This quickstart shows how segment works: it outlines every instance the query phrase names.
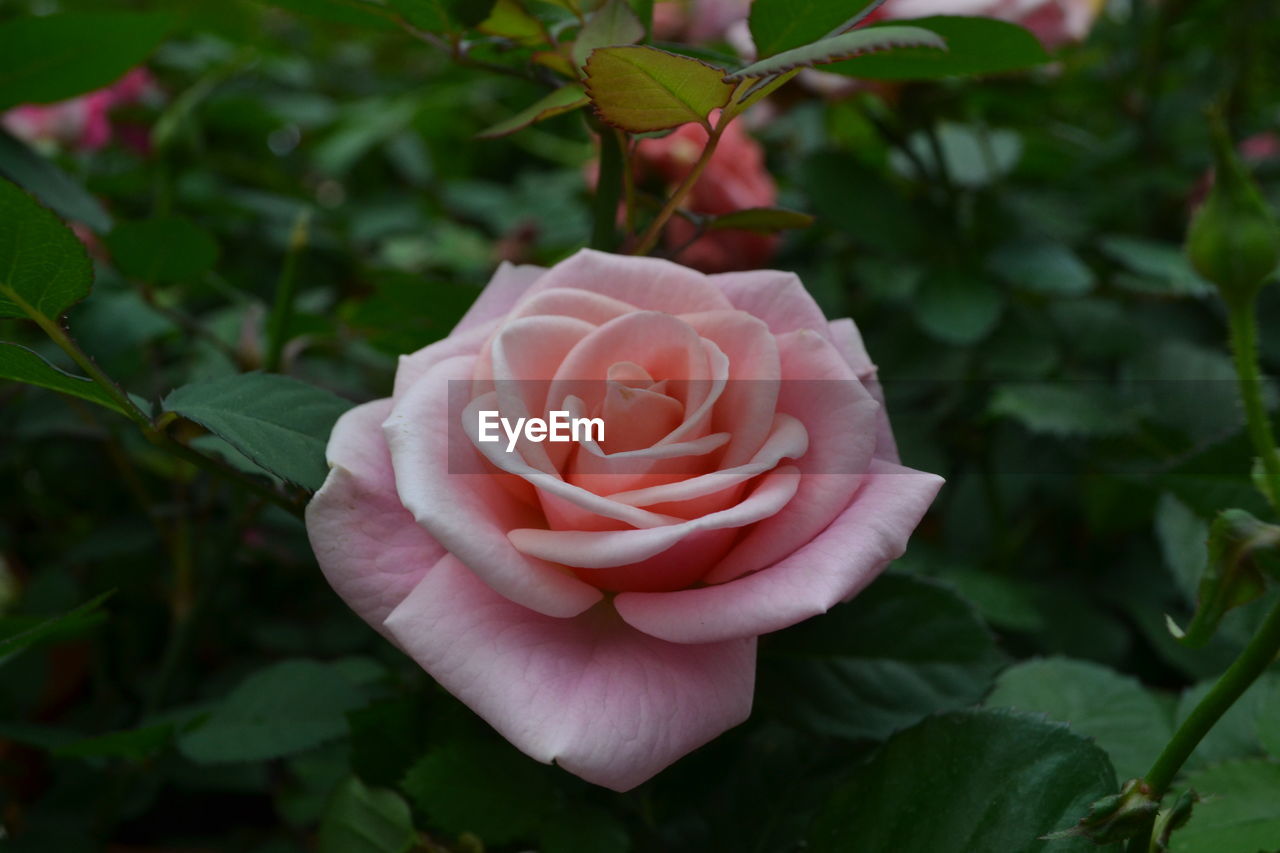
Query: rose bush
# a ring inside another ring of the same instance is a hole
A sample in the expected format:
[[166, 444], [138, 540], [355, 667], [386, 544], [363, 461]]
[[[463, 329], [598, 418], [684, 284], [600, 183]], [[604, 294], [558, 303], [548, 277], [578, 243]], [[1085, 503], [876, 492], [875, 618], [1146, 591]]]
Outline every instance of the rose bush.
[[[941, 484], [940, 478], [900, 466], [872, 364], [852, 320], [827, 321], [794, 274], [766, 271], [707, 276], [666, 261], [582, 251], [552, 268], [504, 266], [449, 337], [401, 359], [393, 396], [355, 408], [336, 424], [328, 450], [331, 472], [307, 510], [308, 530], [320, 564], [331, 585], [360, 615], [523, 751], [607, 787], [627, 790], [750, 714], [757, 637], [811, 617], [854, 595], [900, 554]], [[496, 410], [513, 419], [558, 409], [603, 417], [607, 429], [600, 445], [520, 442], [514, 451], [476, 440], [476, 411]]]
[[[763, 147], [736, 121], [726, 128], [712, 157], [683, 205], [691, 212], [707, 216], [723, 215], [744, 209], [771, 206], [777, 203], [777, 187], [766, 167]], [[722, 272], [757, 268], [766, 265], [777, 249], [780, 238], [775, 234], [764, 234], [732, 229], [715, 229], [698, 236], [698, 226], [686, 219], [677, 217], [670, 222], [664, 233], [664, 245], [686, 265], [705, 272]], [[706, 145], [708, 133], [700, 124], [685, 124], [667, 136], [642, 139], [637, 142], [633, 158], [637, 180], [656, 179], [673, 188], [687, 177]]]

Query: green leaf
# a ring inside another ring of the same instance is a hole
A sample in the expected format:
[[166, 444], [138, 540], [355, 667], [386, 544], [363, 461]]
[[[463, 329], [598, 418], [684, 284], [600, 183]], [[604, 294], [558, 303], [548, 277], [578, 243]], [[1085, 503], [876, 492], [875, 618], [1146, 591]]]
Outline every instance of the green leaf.
[[0, 127], [0, 174], [22, 187], [64, 219], [80, 222], [96, 232], [103, 233], [112, 228], [112, 219], [96, 199], [49, 160]]
[[507, 119], [494, 125], [478, 134], [478, 138], [494, 138], [508, 135], [539, 121], [574, 110], [589, 103], [589, 99], [581, 84], [568, 84], [554, 91]]
[[645, 37], [645, 26], [637, 17], [626, 0], [608, 0], [585, 24], [573, 45], [572, 53], [576, 67], [583, 67], [592, 51], [603, 47], [634, 44]]
[[426, 749], [428, 732], [422, 723], [428, 712], [418, 696], [410, 695], [386, 699], [348, 713], [351, 749], [351, 769], [364, 780], [373, 785], [393, 786], [398, 784], [414, 761]]
[[1257, 853], [1276, 850], [1280, 837], [1280, 763], [1259, 759], [1227, 762], [1188, 776], [1185, 783], [1204, 798], [1194, 807], [1189, 823], [1172, 836], [1174, 853]]
[[21, 17], [0, 25], [0, 56], [6, 57], [0, 69], [0, 111], [21, 103], [51, 103], [105, 87], [145, 60], [165, 36], [173, 22], [171, 16], [163, 14], [127, 12], [75, 13]]
[[53, 751], [54, 756], [85, 758], [124, 758], [132, 760], [142, 760], [158, 753], [172, 740], [175, 725], [166, 722], [130, 730], [126, 730], [83, 739], [55, 747]]
[[1213, 635], [1222, 619], [1228, 611], [1259, 599], [1267, 591], [1267, 575], [1280, 576], [1277, 566], [1280, 561], [1280, 527], [1262, 522], [1244, 510], [1227, 508], [1216, 516], [1209, 528], [1207, 560], [1198, 586], [1196, 611], [1180, 640], [1190, 647], [1202, 647]]
[[993, 416], [1011, 418], [1036, 433], [1061, 437], [1095, 437], [1121, 434], [1132, 431], [1135, 425], [1134, 417], [1106, 390], [1091, 383], [1059, 382], [1004, 383], [995, 389], [988, 410]]
[[1280, 683], [1273, 682], [1269, 685], [1269, 689], [1264, 689], [1264, 695], [1258, 702], [1259, 711], [1257, 721], [1257, 732], [1259, 740], [1265, 750], [1272, 758], [1280, 760]]
[[627, 853], [631, 848], [631, 841], [625, 825], [607, 812], [575, 804], [570, 808], [558, 814], [554, 821], [543, 827], [539, 834], [541, 844], [539, 853], [580, 853], [585, 850], [594, 853]]
[[786, 229], [809, 228], [815, 221], [813, 216], [800, 212], [782, 208], [760, 208], [748, 208], [717, 216], [709, 220], [707, 227], [713, 230], [743, 230], [766, 234]]
[[6, 663], [19, 653], [38, 644], [76, 637], [92, 629], [105, 620], [106, 614], [99, 608], [114, 593], [108, 592], [100, 595], [68, 612], [52, 618], [8, 617], [0, 618], [0, 664]]
[[83, 246], [73, 233], [51, 212], [40, 205], [13, 183], [0, 179], [0, 221], [6, 224], [0, 232], [0, 317], [29, 317], [37, 315], [52, 320], [59, 318], [68, 308], [88, 295], [93, 281], [92, 266]]
[[218, 257], [218, 245], [209, 233], [189, 220], [179, 217], [162, 217], [119, 224], [105, 239], [116, 267], [127, 276], [151, 284], [192, 281], [214, 267]]
[[871, 0], [754, 0], [750, 8], [749, 27], [759, 57], [767, 57], [812, 43], [825, 38], [851, 24]]
[[984, 278], [960, 270], [936, 269], [926, 275], [920, 286], [915, 303], [916, 317], [923, 329], [943, 342], [963, 346], [975, 343], [986, 337], [997, 325], [1005, 305], [1004, 294]]
[[[991, 18], [939, 16], [912, 20], [911, 25], [933, 31], [944, 39], [947, 45], [945, 52], [927, 48], [906, 48], [885, 53], [867, 55], [831, 65], [826, 70], [858, 78], [900, 80], [937, 78], [966, 75], [983, 75], [1021, 70], [1046, 63], [1049, 57], [1042, 45], [1031, 33], [1013, 24]], [[876, 25], [865, 29], [871, 32], [887, 25]]]
[[319, 853], [404, 853], [412, 847], [416, 838], [409, 807], [398, 794], [390, 790], [370, 788], [353, 776], [344, 781], [336, 790], [325, 811], [319, 827]]
[[163, 401], [163, 407], [199, 424], [225, 440], [262, 468], [288, 481], [313, 491], [319, 488], [327, 474], [325, 451], [329, 433], [338, 417], [351, 407], [351, 403], [329, 392], [292, 378], [273, 374], [250, 373], [183, 386], [170, 393]]
[[[1276, 707], [1274, 696], [1280, 692], [1280, 671], [1272, 670], [1261, 676], [1221, 718], [1201, 741], [1187, 763], [1188, 769], [1203, 768], [1223, 761], [1261, 756], [1264, 752], [1260, 737], [1260, 725], [1266, 712]], [[1175, 716], [1175, 725], [1181, 725], [1212, 688], [1217, 679], [1210, 679], [1195, 685], [1184, 692], [1179, 701]]]
[[181, 734], [178, 739], [179, 751], [190, 760], [203, 764], [267, 760], [307, 750], [347, 733], [346, 712], [362, 704], [361, 692], [335, 666], [300, 659], [280, 662], [252, 674], [231, 691], [199, 726]]
[[1062, 725], [1004, 710], [955, 711], [928, 719], [896, 735], [829, 798], [816, 817], [809, 834], [810, 849], [818, 853], [915, 853], [973, 853], [977, 851], [1038, 853], [1097, 850], [1087, 839], [1041, 840], [1047, 833], [1068, 828], [1098, 799], [1117, 792], [1114, 772], [1102, 749]]
[[1002, 244], [988, 259], [987, 268], [1011, 285], [1030, 292], [1051, 296], [1083, 296], [1095, 287], [1095, 277], [1091, 269], [1066, 245], [1049, 241], [1031, 240]]
[[697, 60], [645, 46], [604, 47], [593, 51], [586, 63], [586, 88], [600, 119], [629, 132], [641, 133], [668, 129], [690, 122], [705, 122], [712, 111], [727, 104], [735, 86], [723, 82], [724, 70]]
[[66, 372], [48, 362], [36, 352], [14, 343], [0, 341], [0, 379], [12, 380], [64, 393], [105, 407], [121, 414], [126, 413], [98, 384], [89, 379]]
[[992, 692], [985, 701], [986, 707], [1008, 707], [1023, 711], [1044, 713], [1055, 720], [1069, 724], [1076, 733], [1093, 738], [1107, 752], [1121, 780], [1144, 774], [1172, 734], [1171, 714], [1137, 681], [1095, 663], [1058, 658], [1023, 661], [1001, 673]]
[[1201, 576], [1207, 561], [1208, 524], [1175, 496], [1166, 492], [1158, 500], [1154, 519], [1157, 539], [1165, 564], [1169, 569], [1180, 591], [1188, 602], [1194, 601]]
[[910, 26], [887, 26], [848, 32], [776, 54], [725, 76], [728, 81], [736, 81], [752, 78], [762, 78], [799, 68], [825, 65], [859, 56], [906, 47], [929, 48], [946, 51], [946, 42], [941, 36], [929, 30]]
[[547, 769], [503, 743], [466, 740], [447, 744], [430, 752], [411, 767], [401, 784], [402, 789], [433, 823], [451, 834], [474, 833], [488, 844], [498, 845], [532, 837], [545, 817], [551, 813], [555, 805]]
[[496, 0], [389, 0], [388, 4], [403, 16], [407, 22], [418, 29], [436, 33], [458, 33], [482, 23], [491, 13]]
[[[761, 648], [761, 691], [783, 716], [795, 719], [816, 732], [854, 739], [881, 739], [935, 711], [959, 708], [978, 702], [1005, 661], [992, 636], [970, 605], [942, 586], [910, 576], [891, 574], [881, 577], [849, 603], [834, 608], [830, 613], [767, 639]], [[914, 630], [905, 633], [896, 626], [910, 623]]]
[[[936, 129], [936, 143], [941, 153], [946, 175], [954, 185], [970, 189], [986, 187], [1007, 175], [1018, 165], [1022, 155], [1022, 143], [1020, 135], [1012, 131], [945, 122], [940, 122]], [[907, 143], [916, 160], [924, 164], [931, 175], [941, 173], [934, 148], [935, 137], [924, 131], [912, 133]], [[918, 171], [913, 160], [901, 151], [893, 151], [890, 155], [890, 162], [896, 172], [908, 178], [919, 178]]]
[[1182, 296], [1207, 296], [1214, 292], [1213, 286], [1196, 273], [1178, 246], [1136, 237], [1121, 235], [1110, 235], [1100, 239], [1098, 245], [1103, 252], [1128, 270], [1134, 275], [1118, 277], [1116, 283], [1128, 289], [1146, 293], [1160, 293]]

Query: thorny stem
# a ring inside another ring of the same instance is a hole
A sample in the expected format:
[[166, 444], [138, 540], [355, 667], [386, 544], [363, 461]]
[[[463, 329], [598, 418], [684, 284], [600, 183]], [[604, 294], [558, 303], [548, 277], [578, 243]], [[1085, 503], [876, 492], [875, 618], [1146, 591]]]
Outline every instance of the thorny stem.
[[689, 173], [676, 189], [643, 234], [632, 254], [639, 255], [646, 255], [654, 248], [665, 225], [676, 212], [700, 177], [713, 156], [721, 136], [729, 120], [724, 115], [714, 128], [710, 128], [707, 142], [699, 158], [694, 164]]
[[[1199, 703], [1175, 733], [1144, 778], [1157, 801], [1167, 793], [1180, 769], [1209, 731], [1280, 655], [1280, 605], [1279, 601], [1274, 606], [1249, 644]], [[1280, 463], [1262, 395], [1257, 350], [1257, 326], [1254, 299], [1228, 300], [1230, 337], [1249, 434], [1255, 450], [1263, 460], [1270, 500], [1275, 504], [1280, 493]], [[1149, 853], [1155, 819], [1154, 815], [1130, 842], [1127, 853]]]
[[[1218, 680], [1178, 729], [1144, 778], [1157, 801], [1167, 793], [1178, 772], [1208, 732], [1272, 663], [1280, 652], [1280, 602], [1270, 612], [1257, 633], [1236, 660]], [[1155, 820], [1154, 815], [1128, 845], [1128, 853], [1148, 853]]]
[[1232, 301], [1228, 306], [1231, 343], [1249, 434], [1255, 451], [1260, 458], [1267, 484], [1267, 497], [1275, 509], [1280, 513], [1280, 460], [1262, 394], [1262, 383], [1258, 359], [1256, 314], [1253, 299]]

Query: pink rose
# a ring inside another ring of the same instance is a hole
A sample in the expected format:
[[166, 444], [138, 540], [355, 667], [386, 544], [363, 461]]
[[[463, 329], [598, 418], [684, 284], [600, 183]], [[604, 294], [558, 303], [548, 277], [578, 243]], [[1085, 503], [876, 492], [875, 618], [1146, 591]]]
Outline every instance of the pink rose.
[[[856, 594], [901, 552], [941, 485], [940, 478], [900, 466], [875, 373], [852, 320], [827, 321], [794, 274], [764, 271], [707, 276], [666, 261], [583, 251], [549, 269], [504, 265], [449, 337], [400, 360], [393, 397], [361, 405], [338, 421], [329, 444], [330, 475], [307, 509], [307, 527], [320, 565], [332, 586], [358, 613], [521, 750], [601, 785], [625, 791], [750, 715], [757, 637], [811, 617]], [[602, 441], [557, 442], [519, 439], [514, 449], [480, 439], [482, 412], [549, 418], [558, 409], [604, 420]]]
[[148, 69], [139, 67], [132, 70], [111, 86], [68, 100], [50, 104], [17, 106], [0, 116], [0, 122], [10, 133], [30, 143], [53, 143], [84, 151], [96, 151], [106, 146], [117, 134], [136, 150], [144, 152], [147, 144], [145, 128], [140, 135], [138, 128], [125, 125], [114, 125], [110, 113], [117, 107], [144, 102], [155, 89], [154, 81]]
[[[748, 208], [773, 206], [777, 200], [777, 188], [765, 165], [763, 149], [743, 128], [739, 122], [731, 123], [722, 136], [715, 153], [684, 203], [686, 210], [705, 215], [721, 215]], [[756, 268], [765, 265], [777, 250], [778, 236], [733, 230], [713, 230], [691, 243], [697, 231], [696, 225], [677, 216], [667, 226], [664, 235], [665, 245], [672, 251], [680, 250], [679, 259], [683, 263], [708, 273]], [[665, 137], [641, 139], [636, 146], [634, 161], [638, 179], [654, 176], [672, 188], [687, 176], [703, 150], [708, 137], [706, 130], [698, 124], [686, 124]]]
[[888, 0], [868, 20], [907, 19], [943, 15], [993, 17], [1023, 26], [1033, 33], [1048, 47], [1056, 47], [1067, 43], [1081, 41], [1086, 37], [1103, 5], [1103, 0]]

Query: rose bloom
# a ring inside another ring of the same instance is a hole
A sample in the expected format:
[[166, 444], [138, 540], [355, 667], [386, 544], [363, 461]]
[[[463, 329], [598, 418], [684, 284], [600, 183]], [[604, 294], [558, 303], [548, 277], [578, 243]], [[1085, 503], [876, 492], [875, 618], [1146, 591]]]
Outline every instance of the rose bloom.
[[[943, 481], [900, 465], [873, 366], [851, 319], [828, 322], [794, 274], [762, 271], [707, 276], [664, 260], [583, 251], [550, 268], [504, 265], [450, 336], [400, 360], [393, 396], [357, 407], [338, 420], [327, 449], [331, 472], [307, 509], [307, 528], [321, 568], [334, 589], [368, 622], [526, 754], [618, 791], [629, 789], [750, 715], [757, 637], [800, 622], [854, 596], [900, 554]], [[604, 441], [505, 443], [478, 440], [479, 412], [548, 418], [556, 410], [604, 419]]]
[[112, 124], [111, 113], [115, 108], [144, 102], [155, 89], [154, 80], [148, 70], [140, 67], [130, 71], [112, 85], [78, 97], [51, 104], [31, 104], [18, 106], [0, 115], [0, 123], [14, 136], [34, 144], [55, 144], [83, 151], [96, 151], [106, 146], [118, 135], [131, 147], [141, 152], [147, 149], [146, 129]]
[[[711, 159], [682, 206], [691, 212], [706, 215], [721, 215], [748, 208], [773, 206], [777, 200], [777, 188], [765, 165], [763, 148], [746, 131], [740, 122], [733, 122], [725, 130]], [[712, 230], [693, 241], [698, 226], [680, 217], [674, 217], [664, 230], [664, 245], [673, 252], [678, 251], [680, 262], [705, 272], [719, 272], [755, 268], [766, 265], [777, 249], [780, 237], [739, 230]], [[667, 185], [668, 191], [685, 179], [700, 156], [708, 138], [707, 131], [701, 125], [689, 123], [664, 137], [640, 139], [633, 157], [638, 181], [654, 175]]]

